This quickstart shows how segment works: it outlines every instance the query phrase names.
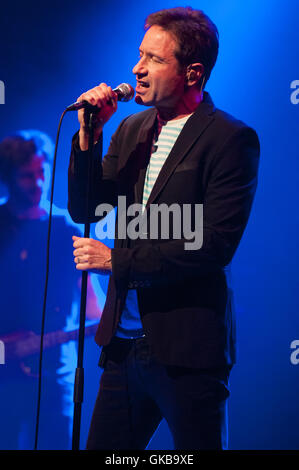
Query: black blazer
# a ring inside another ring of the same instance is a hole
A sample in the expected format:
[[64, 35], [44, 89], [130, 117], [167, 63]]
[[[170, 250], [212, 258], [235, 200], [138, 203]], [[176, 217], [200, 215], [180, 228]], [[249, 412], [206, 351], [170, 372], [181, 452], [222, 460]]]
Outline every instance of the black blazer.
[[[112, 274], [110, 278], [106, 302], [96, 337], [98, 345], [107, 345], [115, 332], [129, 287], [136, 288], [141, 319], [149, 341], [158, 360], [165, 364], [199, 368], [230, 366], [235, 362], [235, 331], [230, 290], [228, 286], [225, 272], [236, 250], [248, 220], [256, 188], [259, 156], [259, 142], [255, 131], [226, 113], [215, 108], [209, 95], [204, 92], [204, 100], [186, 123], [158, 176], [147, 204], [203, 204], [203, 244], [200, 249], [185, 251], [185, 238], [165, 240], [160, 237], [160, 225], [158, 239], [116, 239], [112, 255]], [[112, 138], [108, 152], [101, 163], [101, 141], [96, 145], [94, 151], [89, 219], [85, 215], [87, 157], [78, 147], [78, 135], [74, 135], [69, 171], [69, 212], [74, 221], [80, 223], [100, 220], [94, 215], [96, 206], [101, 203], [108, 203], [115, 206], [119, 195], [126, 196], [127, 206], [134, 202], [141, 203], [145, 176], [156, 122], [156, 110], [152, 108], [123, 120]]]

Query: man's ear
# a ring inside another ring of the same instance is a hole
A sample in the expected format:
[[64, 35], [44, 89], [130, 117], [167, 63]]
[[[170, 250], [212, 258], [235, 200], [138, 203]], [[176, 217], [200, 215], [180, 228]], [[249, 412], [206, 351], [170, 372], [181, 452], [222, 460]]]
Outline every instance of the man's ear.
[[204, 73], [204, 66], [200, 63], [195, 63], [187, 66], [186, 73], [186, 83], [188, 86], [192, 86], [200, 82], [203, 77]]

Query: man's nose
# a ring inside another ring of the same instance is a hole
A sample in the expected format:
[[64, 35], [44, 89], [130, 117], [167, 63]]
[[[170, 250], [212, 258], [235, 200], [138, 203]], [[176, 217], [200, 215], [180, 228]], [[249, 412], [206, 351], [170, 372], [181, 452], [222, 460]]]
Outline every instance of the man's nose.
[[143, 56], [132, 69], [133, 74], [138, 75], [146, 75], [147, 71], [145, 62], [143, 58]]
[[44, 185], [45, 179], [44, 175], [39, 175], [41, 174], [34, 176], [34, 183], [36, 187], [42, 187]]

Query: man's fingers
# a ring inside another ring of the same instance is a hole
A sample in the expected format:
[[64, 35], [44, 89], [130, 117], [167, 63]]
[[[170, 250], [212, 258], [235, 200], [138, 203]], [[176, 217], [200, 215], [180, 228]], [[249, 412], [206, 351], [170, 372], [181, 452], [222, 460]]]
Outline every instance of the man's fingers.
[[72, 238], [73, 240], [73, 247], [76, 248], [83, 247], [87, 245], [91, 244], [91, 239], [87, 238], [73, 236]]
[[79, 256], [76, 256], [74, 260], [76, 264], [76, 265], [81, 264], [86, 264], [90, 263], [90, 259], [89, 259], [83, 255]]
[[101, 108], [105, 106], [111, 99], [111, 101], [115, 100], [116, 97], [117, 99], [117, 94], [112, 90], [110, 86], [108, 87], [105, 83], [101, 83], [101, 84], [89, 90], [81, 95], [80, 99], [88, 101], [90, 103], [95, 106], [95, 105]]
[[111, 260], [110, 249], [105, 245], [101, 242], [90, 238], [87, 238], [74, 236], [72, 237], [74, 250], [73, 249], [74, 261], [77, 270], [95, 272], [99, 274], [111, 274]]
[[87, 246], [97, 248], [95, 249], [100, 249], [105, 246], [102, 242], [95, 240], [91, 238], [87, 238], [74, 236], [72, 237], [73, 241], [73, 246], [74, 248], [87, 247]]
[[73, 251], [73, 255], [76, 257], [77, 256], [83, 256], [87, 254], [88, 254], [89, 251], [88, 248], [84, 248], [85, 247], [81, 248], [77, 248]]

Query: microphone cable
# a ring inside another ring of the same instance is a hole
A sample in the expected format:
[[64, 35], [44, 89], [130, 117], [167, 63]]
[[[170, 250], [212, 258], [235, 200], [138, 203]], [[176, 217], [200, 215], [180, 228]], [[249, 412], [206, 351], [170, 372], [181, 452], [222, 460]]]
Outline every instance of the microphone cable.
[[37, 403], [36, 416], [35, 435], [34, 450], [37, 450], [38, 440], [40, 409], [41, 396], [42, 378], [43, 345], [45, 325], [46, 309], [47, 294], [48, 290], [49, 268], [50, 248], [50, 239], [52, 220], [52, 213], [54, 190], [55, 173], [56, 167], [57, 153], [58, 143], [62, 121], [65, 115], [68, 110], [66, 108], [61, 115], [58, 127], [55, 145], [55, 148], [53, 161], [52, 180], [51, 184], [50, 205], [49, 211], [48, 232], [47, 236], [46, 257], [46, 273], [44, 291], [43, 302], [42, 319], [41, 324], [40, 347], [39, 357], [38, 380], [38, 390]]

